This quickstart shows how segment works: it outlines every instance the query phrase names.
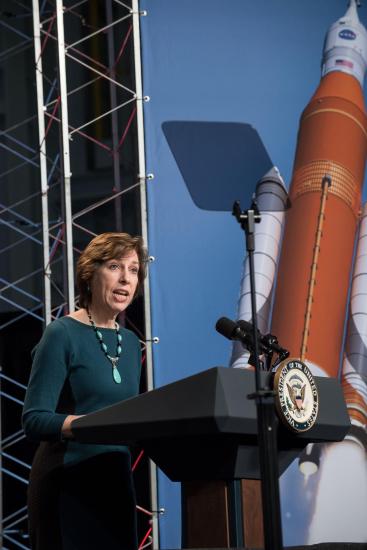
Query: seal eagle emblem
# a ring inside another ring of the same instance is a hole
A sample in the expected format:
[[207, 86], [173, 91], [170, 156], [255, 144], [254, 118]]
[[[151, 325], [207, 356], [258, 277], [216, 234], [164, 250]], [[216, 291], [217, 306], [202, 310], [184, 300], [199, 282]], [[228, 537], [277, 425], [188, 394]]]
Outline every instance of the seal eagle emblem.
[[303, 432], [309, 430], [314, 424], [317, 418], [319, 403], [317, 387], [311, 372], [307, 365], [298, 359], [286, 359], [277, 368], [274, 379], [274, 389], [276, 394], [275, 401], [278, 413], [283, 423], [293, 431], [298, 432]]

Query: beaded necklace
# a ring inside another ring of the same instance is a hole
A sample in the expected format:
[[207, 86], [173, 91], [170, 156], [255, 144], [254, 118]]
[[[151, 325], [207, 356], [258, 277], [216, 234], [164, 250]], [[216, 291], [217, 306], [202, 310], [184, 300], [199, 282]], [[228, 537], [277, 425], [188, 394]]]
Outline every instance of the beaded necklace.
[[99, 331], [92, 318], [88, 308], [86, 310], [91, 325], [94, 330], [95, 334], [103, 352], [112, 365], [112, 373], [115, 383], [120, 384], [121, 382], [121, 377], [119, 372], [117, 368], [117, 364], [122, 350], [121, 343], [122, 339], [121, 335], [119, 331], [119, 325], [115, 320], [115, 329], [117, 340], [116, 353], [116, 357], [112, 357], [108, 352], [108, 349], [106, 345], [103, 341], [103, 337], [101, 332]]

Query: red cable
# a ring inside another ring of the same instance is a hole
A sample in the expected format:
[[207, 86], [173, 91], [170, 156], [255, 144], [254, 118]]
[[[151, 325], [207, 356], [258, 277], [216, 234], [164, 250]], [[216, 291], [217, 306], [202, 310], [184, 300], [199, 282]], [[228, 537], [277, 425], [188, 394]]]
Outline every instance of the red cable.
[[119, 142], [118, 146], [116, 150], [113, 154], [117, 154], [122, 145], [123, 144], [133, 119], [136, 113], [136, 104], [130, 116], [123, 134]]
[[46, 138], [51, 125], [53, 121], [53, 118], [61, 100], [61, 96], [58, 96], [57, 100], [56, 100], [54, 108], [52, 112], [51, 117], [45, 131], [45, 135], [44, 137]]
[[117, 57], [113, 66], [113, 68], [116, 67], [116, 66], [122, 55], [126, 46], [127, 42], [132, 30], [132, 25], [130, 25], [126, 35], [119, 52]]
[[54, 21], [56, 17], [56, 12], [52, 17], [48, 28], [47, 31], [45, 31], [46, 36], [43, 43], [41, 47], [40, 57], [42, 56], [44, 49], [50, 36], [50, 32], [53, 25]]
[[104, 64], [93, 58], [89, 56], [80, 50], [74, 47], [69, 47], [68, 49], [73, 51], [74, 52], [75, 52], [81, 56], [91, 61], [95, 64], [99, 66], [103, 69], [108, 72], [108, 68]]
[[[95, 143], [109, 152], [112, 152], [110, 147], [109, 147], [102, 142], [83, 132], [69, 125], [70, 130], [75, 130], [77, 134], [79, 134], [89, 140]], [[46, 112], [45, 115], [51, 118], [52, 118], [58, 122], [61, 120], [51, 114]]]
[[152, 531], [152, 527], [150, 527], [143, 539], [138, 548], [138, 550], [139, 550], [143, 547], [145, 542], [149, 536]]
[[139, 454], [132, 467], [132, 468], [133, 473], [136, 468], [141, 459], [144, 454], [144, 450], [141, 450]]

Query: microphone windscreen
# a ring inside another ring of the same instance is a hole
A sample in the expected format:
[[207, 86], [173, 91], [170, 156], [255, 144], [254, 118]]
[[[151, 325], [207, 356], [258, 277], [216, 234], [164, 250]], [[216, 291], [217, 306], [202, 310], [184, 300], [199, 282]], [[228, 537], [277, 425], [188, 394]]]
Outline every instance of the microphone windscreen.
[[[243, 321], [241, 318], [238, 322], [237, 320], [237, 324], [244, 333], [252, 338], [254, 331], [254, 326], [248, 321]], [[260, 333], [259, 329], [257, 329], [257, 333], [258, 337], [260, 337]]]
[[218, 332], [224, 336], [229, 339], [232, 339], [234, 335], [237, 328], [237, 326], [235, 322], [225, 317], [221, 317], [217, 322], [215, 327]]
[[[247, 334], [253, 335], [253, 326], [250, 322], [242, 320], [238, 320], [237, 325]], [[260, 330], [256, 331], [259, 332], [259, 331]]]

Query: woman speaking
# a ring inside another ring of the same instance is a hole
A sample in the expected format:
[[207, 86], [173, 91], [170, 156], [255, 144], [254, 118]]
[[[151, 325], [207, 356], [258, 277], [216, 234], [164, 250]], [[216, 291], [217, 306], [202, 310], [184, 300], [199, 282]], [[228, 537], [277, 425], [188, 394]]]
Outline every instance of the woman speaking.
[[125, 233], [104, 233], [94, 238], [80, 256], [77, 267], [77, 280], [80, 310], [54, 321], [48, 326], [35, 350], [32, 368], [23, 411], [23, 425], [27, 438], [40, 441], [31, 470], [28, 498], [30, 537], [32, 550], [95, 550], [103, 548], [110, 550], [132, 550], [137, 548], [135, 496], [128, 447], [119, 445], [96, 445], [80, 443], [73, 440], [71, 428], [74, 419], [138, 394], [141, 366], [141, 346], [135, 334], [119, 325], [116, 319], [129, 305], [141, 288], [144, 280], [147, 256], [141, 237], [133, 237]]

